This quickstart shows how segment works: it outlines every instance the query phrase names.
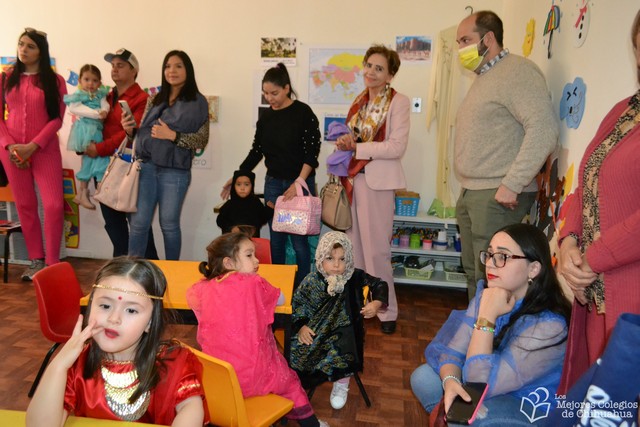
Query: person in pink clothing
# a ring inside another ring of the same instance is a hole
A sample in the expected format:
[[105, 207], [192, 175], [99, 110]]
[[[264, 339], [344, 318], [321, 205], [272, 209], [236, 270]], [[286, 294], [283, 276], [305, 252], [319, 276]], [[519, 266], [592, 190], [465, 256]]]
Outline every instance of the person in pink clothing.
[[407, 186], [401, 160], [407, 147], [410, 127], [410, 104], [408, 98], [391, 88], [390, 84], [400, 67], [400, 59], [397, 53], [381, 45], [373, 45], [367, 51], [363, 60], [365, 90], [355, 99], [349, 110], [346, 121], [351, 133], [340, 136], [336, 142], [336, 149], [354, 152], [348, 170], [349, 177], [341, 178], [351, 200], [352, 228], [346, 232], [353, 243], [355, 267], [387, 282], [389, 289], [388, 310], [378, 312], [383, 333], [391, 334], [395, 333], [398, 310], [393, 278], [390, 243], [393, 226], [395, 199], [395, 190]]
[[284, 297], [280, 291], [257, 274], [258, 260], [255, 256], [255, 245], [245, 233], [227, 233], [217, 238], [207, 247], [208, 261], [200, 264], [200, 272], [206, 277], [187, 290], [187, 300], [198, 320], [197, 340], [203, 352], [228, 362], [234, 366], [244, 397], [263, 395], [272, 393], [292, 400], [295, 405], [287, 417], [296, 420], [301, 427], [328, 425], [317, 419], [297, 375], [288, 365], [286, 360], [279, 352], [271, 327], [274, 320], [275, 306], [284, 302]]
[[[587, 148], [580, 163], [578, 187], [566, 213], [566, 221], [560, 233], [559, 270], [573, 291], [575, 296], [562, 377], [558, 393], [564, 394], [590, 366], [600, 358], [618, 319], [622, 313], [640, 313], [640, 288], [636, 283], [640, 274], [640, 252], [637, 246], [640, 239], [640, 199], [636, 196], [640, 177], [640, 91], [616, 104], [603, 120], [595, 136]], [[631, 37], [638, 68], [638, 79], [640, 83], [640, 12], [637, 13], [632, 29]]]
[[[59, 262], [61, 242], [63, 231], [63, 201], [62, 162], [57, 132], [61, 127], [65, 109], [63, 98], [67, 91], [64, 79], [52, 70], [46, 33], [27, 27], [19, 38], [16, 64], [2, 77], [4, 98], [8, 112], [8, 118], [0, 117], [0, 157], [11, 185], [31, 264], [22, 276], [23, 280], [30, 281], [33, 275], [44, 267]], [[45, 248], [38, 208], [36, 185], [44, 208], [45, 225], [44, 230]]]

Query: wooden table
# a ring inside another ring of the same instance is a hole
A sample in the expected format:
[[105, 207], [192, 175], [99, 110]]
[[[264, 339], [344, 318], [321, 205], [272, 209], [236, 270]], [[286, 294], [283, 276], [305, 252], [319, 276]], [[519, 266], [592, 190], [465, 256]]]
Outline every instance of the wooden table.
[[[129, 427], [159, 426], [155, 424], [129, 422], [117, 420], [103, 420], [91, 418], [69, 416], [64, 426], [67, 427]], [[26, 412], [22, 411], [6, 410], [0, 409], [0, 426], [5, 427], [24, 427], [26, 422]]]
[[[153, 261], [163, 272], [167, 280], [167, 290], [163, 300], [165, 308], [176, 310], [185, 324], [198, 324], [195, 316], [187, 304], [186, 292], [192, 285], [203, 278], [198, 269], [200, 261], [177, 261], [155, 260]], [[258, 274], [274, 286], [281, 290], [285, 298], [284, 304], [276, 307], [275, 312], [274, 329], [284, 329], [284, 340], [283, 345], [285, 352], [285, 357], [288, 361], [290, 346], [292, 305], [293, 284], [297, 269], [297, 265], [260, 264]], [[82, 307], [87, 305], [89, 296], [87, 295], [80, 300]]]

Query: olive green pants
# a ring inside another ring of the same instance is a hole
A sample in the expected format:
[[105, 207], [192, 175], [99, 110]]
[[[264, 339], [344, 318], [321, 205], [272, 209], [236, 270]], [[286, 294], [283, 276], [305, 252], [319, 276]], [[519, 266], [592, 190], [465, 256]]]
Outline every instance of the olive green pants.
[[516, 223], [520, 223], [529, 212], [535, 199], [536, 193], [532, 192], [520, 193], [517, 198], [518, 206], [514, 210], [508, 209], [496, 202], [494, 198], [497, 189], [477, 190], [462, 189], [456, 205], [456, 217], [460, 232], [462, 251], [461, 255], [463, 267], [467, 276], [468, 293], [469, 301], [475, 296], [477, 281], [485, 278], [485, 270], [479, 259], [479, 252], [487, 249], [492, 236], [496, 231], [505, 226]]

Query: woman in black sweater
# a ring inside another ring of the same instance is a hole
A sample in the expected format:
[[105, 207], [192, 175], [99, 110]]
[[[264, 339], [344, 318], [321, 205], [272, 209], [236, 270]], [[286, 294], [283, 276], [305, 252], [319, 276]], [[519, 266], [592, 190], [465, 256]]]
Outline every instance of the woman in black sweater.
[[[305, 180], [311, 192], [315, 195], [315, 171], [321, 143], [318, 119], [309, 106], [293, 98], [295, 96], [286, 67], [281, 62], [276, 66], [268, 70], [262, 80], [263, 95], [271, 107], [262, 114], [257, 122], [254, 140], [251, 150], [238, 169], [253, 170], [264, 156], [267, 170], [265, 179], [264, 196], [267, 206], [274, 208], [277, 197], [283, 195], [287, 201], [296, 195], [295, 180], [299, 177]], [[303, 236], [286, 233], [274, 232], [272, 228], [272, 221], [269, 221], [272, 258], [273, 264], [284, 264], [286, 259], [286, 241], [290, 236], [295, 253], [298, 267], [295, 282], [296, 286], [310, 271], [311, 256], [307, 236]], [[222, 198], [226, 199], [230, 193], [231, 179], [223, 187]]]

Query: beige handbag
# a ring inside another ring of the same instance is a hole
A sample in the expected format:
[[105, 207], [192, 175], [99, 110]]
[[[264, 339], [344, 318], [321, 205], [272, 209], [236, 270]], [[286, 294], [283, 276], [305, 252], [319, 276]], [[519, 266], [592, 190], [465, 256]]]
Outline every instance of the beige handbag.
[[126, 137], [112, 157], [102, 180], [99, 184], [96, 192], [94, 198], [103, 204], [121, 212], [136, 212], [139, 186], [140, 165], [134, 154], [135, 140], [130, 155], [128, 149], [126, 149], [127, 137]]
[[352, 223], [351, 210], [350, 205], [346, 191], [336, 176], [330, 175], [329, 180], [322, 189], [320, 196], [322, 200], [322, 214], [321, 219], [326, 225], [336, 230], [345, 231], [352, 227]]

